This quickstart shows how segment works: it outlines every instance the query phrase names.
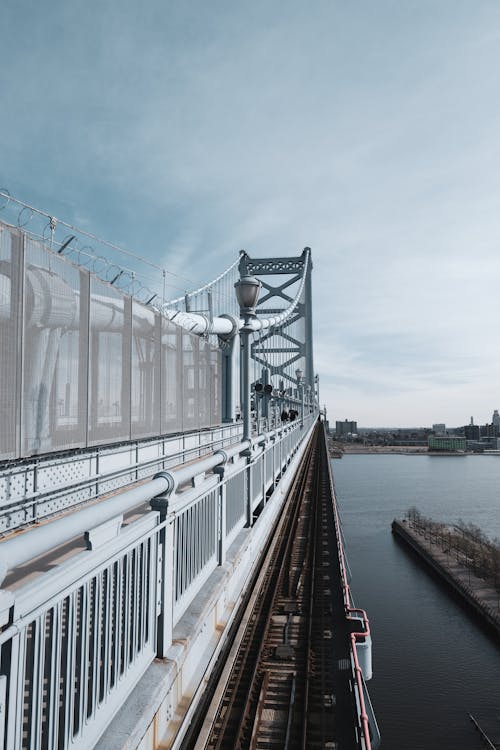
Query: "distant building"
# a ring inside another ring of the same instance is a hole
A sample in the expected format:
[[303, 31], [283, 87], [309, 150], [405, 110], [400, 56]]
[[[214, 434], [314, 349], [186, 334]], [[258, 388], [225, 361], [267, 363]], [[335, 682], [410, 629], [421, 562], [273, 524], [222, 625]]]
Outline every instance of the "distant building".
[[464, 427], [464, 434], [467, 441], [479, 441], [480, 437], [480, 429], [479, 425], [469, 424]]
[[486, 449], [484, 448], [489, 448], [489, 445], [483, 441], [477, 440], [466, 440], [467, 450], [477, 453], [482, 452]]
[[481, 437], [488, 438], [499, 436], [498, 435], [499, 428], [493, 424], [485, 424], [480, 427], [480, 431]]
[[500, 415], [497, 409], [495, 409], [493, 414], [492, 417], [492, 425], [494, 430], [495, 436], [500, 436]]
[[446, 435], [446, 425], [443, 423], [435, 423], [437, 424], [433, 424], [432, 428], [435, 434], [438, 435]]
[[357, 421], [349, 421], [346, 419], [343, 421], [336, 421], [336, 427], [335, 431], [336, 435], [340, 437], [354, 434], [357, 434]]
[[451, 452], [460, 451], [466, 451], [466, 437], [446, 436], [441, 436], [433, 435], [428, 437], [428, 447], [429, 451]]
[[498, 450], [500, 446], [500, 438], [493, 436], [494, 437], [482, 438], [481, 443], [485, 449], [492, 450]]

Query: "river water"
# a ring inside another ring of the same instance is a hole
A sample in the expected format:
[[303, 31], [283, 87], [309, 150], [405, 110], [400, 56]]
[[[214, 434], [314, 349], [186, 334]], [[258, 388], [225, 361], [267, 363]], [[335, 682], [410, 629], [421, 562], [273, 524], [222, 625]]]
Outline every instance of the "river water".
[[500, 643], [485, 631], [478, 619], [464, 608], [391, 533], [391, 522], [413, 506], [436, 520], [454, 522], [460, 519], [477, 524], [490, 536], [500, 537], [500, 457], [486, 456], [442, 457], [350, 454], [332, 462], [336, 491], [352, 576], [351, 586], [356, 605], [367, 610], [373, 637], [373, 677], [368, 686], [382, 736], [382, 749], [388, 750], [479, 750], [483, 746], [466, 713], [485, 718], [500, 740]]

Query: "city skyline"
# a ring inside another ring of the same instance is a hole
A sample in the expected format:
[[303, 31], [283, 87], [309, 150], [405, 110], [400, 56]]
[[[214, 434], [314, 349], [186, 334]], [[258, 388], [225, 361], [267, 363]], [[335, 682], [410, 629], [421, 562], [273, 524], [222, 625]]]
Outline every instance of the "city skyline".
[[0, 185], [28, 203], [141, 254], [198, 285], [230, 265], [241, 247], [254, 256], [299, 254], [304, 246], [312, 246], [315, 362], [320, 378], [320, 399], [330, 415], [357, 415], [359, 424], [462, 424], [463, 414], [489, 415], [500, 397], [500, 352], [496, 346], [496, 284], [500, 270], [500, 141], [500, 5], [484, 1], [362, 2], [353, 7], [321, 0], [312, 9], [292, 0], [283, 14], [283, 4], [259, 2], [239, 7], [228, 2], [172, 4], [153, 1], [141, 10], [129, 1], [100, 3], [94, 14], [82, 0], [69, 4], [56, 0], [46, 8], [27, 0], [7, 0], [3, 7], [4, 51], [0, 80], [2, 99]]
[[494, 424], [500, 425], [500, 416], [495, 408], [490, 419], [477, 419], [472, 415], [465, 421], [456, 424], [446, 423], [439, 423], [434, 420], [428, 424], [409, 424], [403, 425], [381, 424], [365, 424], [356, 418], [348, 417], [339, 418], [339, 415], [333, 415], [333, 421], [331, 416], [329, 422], [334, 423], [338, 421], [343, 422], [354, 422], [359, 424], [358, 429], [362, 430], [371, 429], [381, 429], [385, 430], [394, 429], [430, 429], [439, 428], [443, 426], [447, 429], [455, 429], [464, 427], [471, 424], [479, 426]]

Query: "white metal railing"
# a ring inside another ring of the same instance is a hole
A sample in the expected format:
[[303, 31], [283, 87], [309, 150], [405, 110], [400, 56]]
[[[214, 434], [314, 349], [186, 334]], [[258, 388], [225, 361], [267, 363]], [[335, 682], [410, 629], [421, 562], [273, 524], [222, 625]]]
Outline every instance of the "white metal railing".
[[122, 516], [106, 528], [98, 528], [88, 534], [89, 550], [79, 553], [70, 561], [41, 576], [15, 593], [10, 616], [12, 622], [0, 635], [2, 678], [9, 699], [2, 716], [5, 741], [1, 746], [11, 750], [53, 748], [91, 748], [155, 655], [156, 648], [158, 551], [161, 526], [158, 513], [152, 512], [119, 532]]
[[242, 427], [241, 422], [210, 428], [201, 432], [162, 436], [161, 438], [140, 440], [113, 446], [99, 446], [91, 449], [58, 456], [50, 455], [6, 464], [0, 468], [0, 533], [6, 533], [54, 514], [113, 492], [132, 483], [152, 476], [157, 472], [200, 457], [241, 439]]
[[[0, 573], [33, 557], [65, 543], [67, 548], [61, 562], [47, 572], [40, 572], [27, 583], [15, 583], [0, 592], [0, 746], [6, 750], [80, 749], [93, 747], [115, 713], [156, 656], [165, 657], [171, 645], [173, 629], [217, 566], [224, 562], [227, 549], [251, 518], [256, 505], [267, 502], [303, 439], [310, 434], [315, 415], [307, 415], [302, 429], [298, 421], [262, 436], [227, 447], [183, 467], [160, 473], [152, 480], [97, 505], [77, 511], [42, 528], [31, 530], [0, 543]], [[123, 514], [150, 498], [152, 509], [123, 527]]]
[[[229, 460], [219, 462], [219, 479], [212, 474], [202, 479], [195, 474], [196, 466], [191, 470], [193, 487], [173, 493], [168, 502], [167, 520], [173, 525], [172, 536], [174, 541], [172, 566], [175, 571], [176, 587], [174, 597], [172, 628], [185, 612], [215, 567], [223, 562], [227, 547], [248, 520], [248, 516], [262, 503], [275, 487], [274, 462], [276, 462], [276, 476], [281, 476], [313, 422], [315, 417], [309, 414], [302, 429], [298, 422], [264, 436], [264, 440], [255, 440], [245, 459], [233, 463]], [[217, 538], [221, 539], [217, 557]], [[243, 501], [238, 494], [243, 490]], [[239, 450], [233, 459], [241, 454]]]

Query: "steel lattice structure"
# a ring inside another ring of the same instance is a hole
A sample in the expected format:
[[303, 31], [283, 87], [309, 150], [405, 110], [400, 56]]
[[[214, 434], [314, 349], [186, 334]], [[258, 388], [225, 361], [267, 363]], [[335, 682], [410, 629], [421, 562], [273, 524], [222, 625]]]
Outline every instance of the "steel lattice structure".
[[305, 384], [313, 389], [314, 379], [312, 348], [311, 264], [310, 257], [310, 248], [305, 248], [300, 257], [252, 258], [246, 253], [242, 254], [239, 267], [241, 275], [247, 274], [256, 276], [261, 282], [264, 292], [258, 300], [257, 311], [259, 318], [265, 318], [278, 314], [295, 302], [290, 290], [296, 285], [303, 281], [301, 293], [291, 315], [282, 323], [265, 331], [255, 338], [252, 347], [252, 359], [267, 370], [271, 381], [277, 378], [281, 380], [285, 387], [290, 385], [297, 386], [298, 382], [295, 370], [300, 368], [305, 371]]

